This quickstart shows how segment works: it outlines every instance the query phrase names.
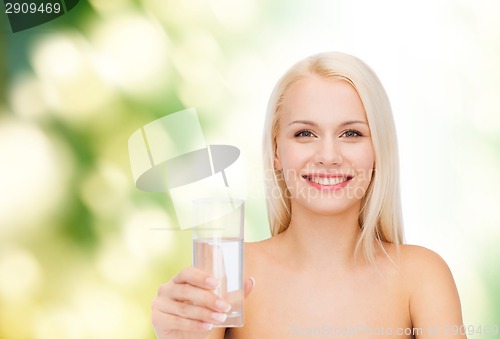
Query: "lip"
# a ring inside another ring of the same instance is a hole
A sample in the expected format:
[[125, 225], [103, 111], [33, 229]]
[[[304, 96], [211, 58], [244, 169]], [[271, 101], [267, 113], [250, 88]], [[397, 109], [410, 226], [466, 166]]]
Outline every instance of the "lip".
[[[317, 173], [312, 174], [306, 174], [301, 177], [311, 186], [317, 189], [322, 190], [338, 190], [343, 188], [348, 185], [354, 176], [337, 174]], [[315, 181], [321, 181], [324, 183], [317, 182]], [[334, 183], [338, 181], [338, 183]]]

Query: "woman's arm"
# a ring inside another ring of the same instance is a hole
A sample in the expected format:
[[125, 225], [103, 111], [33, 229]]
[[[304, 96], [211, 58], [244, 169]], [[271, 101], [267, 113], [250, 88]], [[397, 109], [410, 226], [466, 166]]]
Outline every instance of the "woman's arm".
[[409, 304], [412, 323], [417, 339], [460, 338], [466, 338], [466, 335], [461, 335], [459, 330], [463, 324], [461, 306], [457, 289], [451, 272], [447, 264], [439, 255], [425, 248], [416, 246], [405, 246], [405, 253], [401, 253], [410, 289], [410, 297]]

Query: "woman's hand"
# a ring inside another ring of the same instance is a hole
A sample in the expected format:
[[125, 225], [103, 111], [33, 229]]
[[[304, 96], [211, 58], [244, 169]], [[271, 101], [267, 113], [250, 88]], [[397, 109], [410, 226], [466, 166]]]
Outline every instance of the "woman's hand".
[[[208, 273], [193, 267], [188, 267], [159, 288], [158, 293], [152, 304], [152, 322], [158, 339], [166, 339], [189, 338], [197, 339], [205, 338], [215, 325], [224, 322], [230, 307], [229, 303], [214, 294], [213, 290], [217, 288], [219, 282]], [[245, 296], [249, 294], [254, 284], [251, 278], [245, 282], [244, 291]]]

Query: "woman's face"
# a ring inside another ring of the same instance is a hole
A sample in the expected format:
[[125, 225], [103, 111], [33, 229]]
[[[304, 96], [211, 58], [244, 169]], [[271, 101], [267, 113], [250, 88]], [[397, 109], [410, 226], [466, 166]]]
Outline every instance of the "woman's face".
[[296, 82], [289, 87], [284, 95], [282, 107], [279, 113], [279, 128], [275, 161], [275, 168], [283, 171], [286, 184], [289, 191], [293, 210], [299, 206], [321, 214], [338, 214], [355, 208], [357, 214], [363, 197], [370, 183], [374, 166], [374, 153], [368, 124], [362, 103], [355, 89], [346, 81], [338, 79], [328, 79], [315, 75], [311, 75]]

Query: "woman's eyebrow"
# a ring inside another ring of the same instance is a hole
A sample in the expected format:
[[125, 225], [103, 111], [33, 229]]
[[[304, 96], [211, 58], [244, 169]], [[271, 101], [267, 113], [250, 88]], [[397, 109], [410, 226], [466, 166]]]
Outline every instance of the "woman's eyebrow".
[[368, 125], [367, 122], [359, 120], [353, 120], [344, 122], [343, 123], [339, 125], [342, 127], [355, 124], [361, 124]]
[[305, 120], [295, 120], [297, 121], [293, 121], [289, 123], [289, 125], [298, 124], [302, 124], [314, 126], [317, 126], [317, 124], [311, 121]]
[[[352, 120], [348, 121], [345, 121], [338, 126], [343, 127], [355, 124], [361, 124], [368, 125], [365, 121], [357, 120]], [[297, 120], [290, 122], [289, 125], [298, 124], [302, 124], [314, 126], [318, 126], [317, 125], [315, 122], [306, 120]]]

